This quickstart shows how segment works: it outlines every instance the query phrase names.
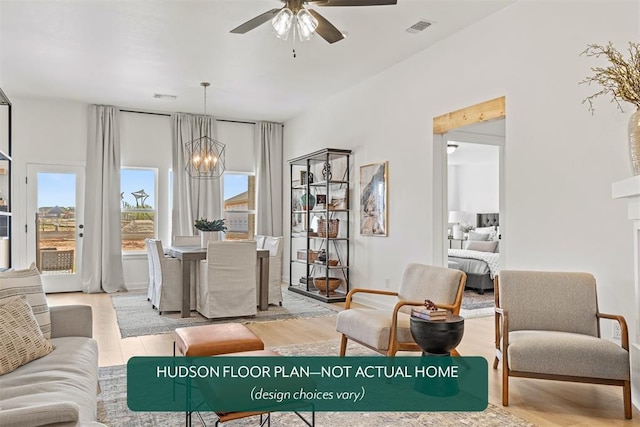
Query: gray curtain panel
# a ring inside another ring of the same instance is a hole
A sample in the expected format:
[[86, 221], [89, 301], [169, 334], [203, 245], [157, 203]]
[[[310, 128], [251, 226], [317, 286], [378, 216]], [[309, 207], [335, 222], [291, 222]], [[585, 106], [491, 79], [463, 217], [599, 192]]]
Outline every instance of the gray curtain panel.
[[279, 123], [258, 122], [256, 134], [256, 199], [257, 211], [256, 226], [258, 235], [277, 236], [283, 236], [283, 231], [282, 189], [283, 185], [282, 177], [283, 163], [283, 125]]
[[83, 291], [89, 293], [106, 292], [111, 293], [126, 289], [124, 281], [121, 244], [120, 179], [120, 166], [119, 110], [115, 107], [96, 105], [90, 105], [86, 169], [85, 212], [82, 264], [82, 280]]
[[210, 116], [182, 114], [173, 114], [172, 119], [173, 163], [173, 197], [172, 220], [172, 236], [190, 236], [195, 234], [194, 223], [195, 219], [203, 218], [214, 219], [222, 218], [222, 207], [221, 198], [222, 192], [221, 179], [191, 179], [185, 168], [186, 162], [185, 145], [197, 138], [207, 136], [212, 139], [216, 139], [216, 133], [215, 119]]

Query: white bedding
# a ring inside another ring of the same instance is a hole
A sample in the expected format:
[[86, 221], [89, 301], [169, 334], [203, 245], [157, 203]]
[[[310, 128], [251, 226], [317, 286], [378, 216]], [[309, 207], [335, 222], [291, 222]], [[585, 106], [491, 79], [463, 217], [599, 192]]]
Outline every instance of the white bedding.
[[448, 249], [448, 255], [451, 257], [462, 258], [475, 259], [480, 260], [486, 262], [489, 268], [490, 274], [490, 278], [492, 279], [498, 274], [499, 270], [499, 253], [486, 252], [470, 250], [454, 249]]

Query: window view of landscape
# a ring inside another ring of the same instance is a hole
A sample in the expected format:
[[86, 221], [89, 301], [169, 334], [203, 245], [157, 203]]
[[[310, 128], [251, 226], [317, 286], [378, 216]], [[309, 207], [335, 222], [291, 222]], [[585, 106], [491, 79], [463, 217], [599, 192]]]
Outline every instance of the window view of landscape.
[[38, 172], [37, 177], [37, 184], [38, 192], [37, 196], [36, 233], [36, 263], [39, 270], [44, 274], [69, 273], [75, 272], [76, 243], [75, 235], [76, 227], [76, 208], [75, 204], [76, 182], [76, 175], [72, 173], [58, 173]]
[[123, 252], [132, 251], [145, 251], [145, 238], [153, 238], [155, 234], [155, 171], [150, 169], [132, 169], [122, 168], [121, 173], [121, 216], [122, 248]]
[[[43, 274], [70, 273], [75, 272], [76, 254], [76, 175], [72, 173], [59, 173], [39, 172], [37, 177], [38, 181], [36, 256], [37, 266]], [[152, 169], [144, 169], [122, 168], [121, 173], [121, 216], [122, 252], [145, 251], [145, 238], [155, 237], [156, 199], [156, 171]], [[225, 173], [223, 178], [224, 204], [224, 216], [227, 227], [226, 239], [253, 239], [255, 223], [255, 179], [253, 175], [234, 173]]]
[[224, 213], [225, 223], [228, 229], [225, 238], [230, 240], [239, 239], [252, 239], [254, 234], [255, 220], [255, 176], [246, 174], [230, 173], [225, 173], [223, 177]]

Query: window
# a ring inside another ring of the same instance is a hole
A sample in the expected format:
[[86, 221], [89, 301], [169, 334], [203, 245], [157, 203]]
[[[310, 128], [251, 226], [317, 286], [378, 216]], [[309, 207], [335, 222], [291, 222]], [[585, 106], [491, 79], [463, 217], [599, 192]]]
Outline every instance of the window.
[[145, 251], [145, 238], [153, 238], [156, 233], [156, 203], [155, 199], [156, 189], [156, 170], [152, 169], [132, 168], [121, 168], [121, 216], [122, 252]]
[[247, 173], [238, 173], [224, 172], [223, 179], [224, 215], [227, 230], [225, 238], [230, 240], [241, 239], [252, 239], [254, 234], [255, 226], [255, 176]]

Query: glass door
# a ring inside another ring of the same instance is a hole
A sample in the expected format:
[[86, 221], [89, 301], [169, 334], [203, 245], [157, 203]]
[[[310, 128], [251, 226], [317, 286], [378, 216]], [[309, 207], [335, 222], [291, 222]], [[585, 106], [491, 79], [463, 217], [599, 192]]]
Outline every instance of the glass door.
[[80, 275], [83, 228], [84, 167], [78, 166], [27, 164], [27, 186], [28, 190], [27, 205], [28, 218], [27, 229], [27, 247], [28, 259], [34, 260], [42, 276], [44, 290], [48, 293], [78, 291], [82, 290], [82, 280]]

